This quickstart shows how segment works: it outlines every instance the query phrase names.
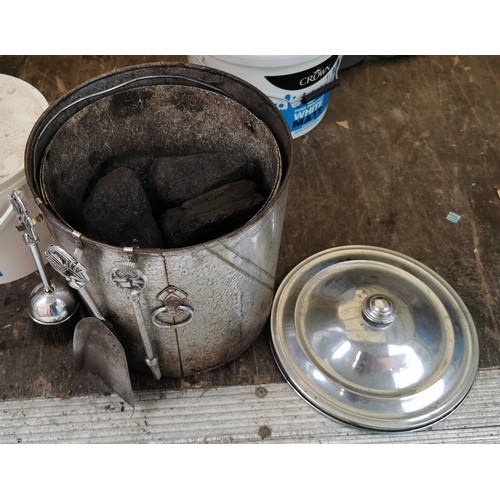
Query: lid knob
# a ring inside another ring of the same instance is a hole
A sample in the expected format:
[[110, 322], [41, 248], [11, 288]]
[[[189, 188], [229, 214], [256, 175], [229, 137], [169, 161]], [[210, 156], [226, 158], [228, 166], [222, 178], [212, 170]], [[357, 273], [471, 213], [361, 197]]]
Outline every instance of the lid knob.
[[372, 324], [381, 325], [387, 325], [393, 322], [398, 313], [395, 304], [391, 299], [383, 295], [377, 294], [368, 297], [364, 300], [362, 311], [364, 318]]

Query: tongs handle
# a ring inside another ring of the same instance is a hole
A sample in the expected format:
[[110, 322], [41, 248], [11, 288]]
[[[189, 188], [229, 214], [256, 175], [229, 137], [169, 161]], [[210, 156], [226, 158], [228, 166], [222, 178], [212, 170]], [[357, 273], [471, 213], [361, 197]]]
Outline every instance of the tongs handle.
[[147, 283], [147, 277], [142, 271], [133, 267], [125, 267], [119, 268], [114, 268], [110, 273], [110, 279], [117, 287], [125, 291], [132, 306], [135, 314], [146, 355], [145, 363], [158, 381], [161, 377], [158, 359], [154, 352], [142, 311], [139, 303], [141, 294]]

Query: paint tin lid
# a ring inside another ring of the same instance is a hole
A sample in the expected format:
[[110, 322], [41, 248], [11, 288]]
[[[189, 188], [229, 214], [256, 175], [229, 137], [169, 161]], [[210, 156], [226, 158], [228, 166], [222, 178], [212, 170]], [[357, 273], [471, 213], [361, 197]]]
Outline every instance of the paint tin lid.
[[325, 415], [353, 425], [380, 431], [407, 431], [430, 425], [447, 415], [462, 402], [472, 385], [478, 369], [479, 355], [478, 339], [473, 321], [465, 305], [455, 291], [439, 276], [421, 263], [404, 255], [382, 248], [363, 246], [348, 246], [326, 250], [307, 259], [292, 270], [278, 289], [271, 314], [272, 347], [276, 360], [286, 379], [302, 397]]
[[0, 191], [10, 191], [17, 188], [24, 179], [24, 154], [27, 140], [36, 121], [48, 106], [48, 102], [40, 92], [25, 81], [8, 75], [0, 74]]
[[[308, 65], [324, 61], [330, 57], [330, 55], [218, 55], [214, 56], [210, 56], [226, 63], [259, 68], [270, 68], [274, 69], [292, 67], [305, 64]], [[205, 56], [195, 56], [203, 63]]]

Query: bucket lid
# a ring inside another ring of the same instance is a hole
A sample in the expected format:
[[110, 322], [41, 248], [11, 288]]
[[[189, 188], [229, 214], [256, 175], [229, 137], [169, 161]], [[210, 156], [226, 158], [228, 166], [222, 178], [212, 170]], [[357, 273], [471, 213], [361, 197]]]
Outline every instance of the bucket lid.
[[479, 351], [476, 330], [468, 310], [456, 292], [438, 275], [416, 260], [386, 249], [364, 246], [346, 246], [323, 251], [307, 259], [292, 270], [279, 287], [271, 313], [271, 329], [273, 353], [284, 376], [302, 397], [325, 415], [360, 427], [384, 431], [406, 431], [430, 425], [445, 416], [458, 406], [471, 388], [478, 369]]
[[[209, 56], [230, 64], [234, 64], [262, 68], [279, 68], [300, 65], [313, 62], [331, 57], [330, 55], [236, 55], [217, 55], [215, 56]], [[196, 56], [199, 57], [206, 57], [204, 56]]]
[[44, 110], [48, 107], [48, 103], [42, 94], [27, 82], [8, 75], [0, 74], [0, 191], [15, 189], [17, 184], [24, 178], [24, 152], [29, 135], [35, 123]]

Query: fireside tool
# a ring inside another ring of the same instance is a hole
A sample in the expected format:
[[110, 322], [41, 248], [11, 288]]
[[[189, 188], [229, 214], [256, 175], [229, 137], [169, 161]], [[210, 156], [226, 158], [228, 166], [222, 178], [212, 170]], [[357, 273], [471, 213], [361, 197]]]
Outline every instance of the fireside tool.
[[108, 322], [104, 317], [96, 303], [86, 288], [90, 280], [84, 265], [79, 262], [63, 249], [55, 245], [49, 245], [45, 254], [48, 260], [55, 270], [65, 277], [71, 287], [77, 291], [94, 316], [81, 319], [75, 329], [73, 341], [73, 359], [76, 369], [86, 369], [97, 375], [115, 392], [127, 402], [130, 406], [135, 407], [134, 399], [126, 357], [123, 347], [111, 330]]
[[32, 291], [29, 296], [28, 311], [31, 318], [36, 325], [38, 332], [44, 340], [54, 343], [70, 340], [79, 317], [77, 313], [79, 306], [78, 300], [75, 294], [67, 284], [57, 279], [49, 279], [45, 269], [38, 245], [39, 238], [34, 226], [41, 220], [41, 215], [32, 220], [23, 201], [21, 192], [14, 190], [11, 194], [10, 200], [17, 217], [18, 222], [17, 229], [22, 232], [24, 241], [30, 250], [42, 281]]

